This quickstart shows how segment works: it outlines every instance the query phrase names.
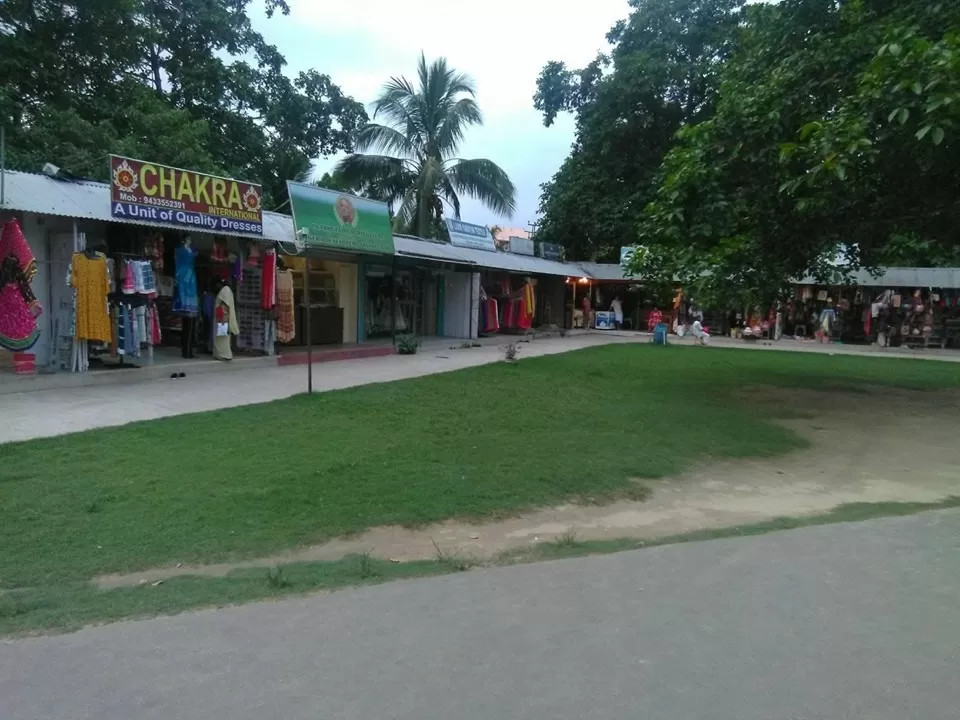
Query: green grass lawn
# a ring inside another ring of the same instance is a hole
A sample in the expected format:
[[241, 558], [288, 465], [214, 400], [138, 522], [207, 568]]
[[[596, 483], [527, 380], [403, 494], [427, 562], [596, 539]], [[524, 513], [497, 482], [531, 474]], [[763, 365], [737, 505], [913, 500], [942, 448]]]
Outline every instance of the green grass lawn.
[[159, 420], [0, 447], [0, 589], [43, 588], [84, 581], [96, 575], [175, 563], [210, 562], [265, 554], [384, 524], [423, 524], [452, 517], [491, 518], [574, 498], [597, 502], [639, 492], [635, 480], [678, 472], [704, 457], [776, 455], [802, 446], [801, 439], [771, 421], [775, 409], [741, 406], [734, 391], [741, 386], [771, 385], [849, 389], [864, 383], [923, 389], [960, 385], [960, 364], [787, 353], [617, 345], [397, 382], [293, 398], [266, 404]]

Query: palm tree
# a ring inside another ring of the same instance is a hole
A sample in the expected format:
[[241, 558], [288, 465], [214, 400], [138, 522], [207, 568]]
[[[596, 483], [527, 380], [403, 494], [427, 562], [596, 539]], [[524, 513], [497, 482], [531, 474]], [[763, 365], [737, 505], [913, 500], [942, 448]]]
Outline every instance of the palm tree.
[[442, 221], [444, 201], [452, 210], [455, 218], [460, 219], [460, 195], [471, 195], [497, 214], [511, 216], [515, 208], [515, 188], [506, 173], [492, 161], [485, 159], [460, 159], [455, 156], [468, 126], [482, 124], [482, 115], [476, 102], [474, 82], [468, 77], [451, 69], [443, 57], [429, 65], [422, 53], [418, 65], [418, 87], [402, 76], [389, 79], [373, 106], [373, 121], [382, 118], [385, 124], [370, 122], [360, 130], [354, 142], [355, 153], [338, 162], [335, 173], [352, 187], [361, 187], [367, 197], [388, 202], [393, 210], [395, 231], [426, 237], [446, 237]]

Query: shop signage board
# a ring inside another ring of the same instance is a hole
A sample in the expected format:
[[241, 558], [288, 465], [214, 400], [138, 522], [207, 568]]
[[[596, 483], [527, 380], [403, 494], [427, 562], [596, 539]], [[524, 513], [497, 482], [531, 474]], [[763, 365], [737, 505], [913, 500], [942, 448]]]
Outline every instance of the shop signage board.
[[539, 256], [544, 259], [558, 261], [562, 261], [562, 249], [559, 245], [547, 243], [539, 243], [537, 246]]
[[485, 226], [468, 223], [449, 218], [444, 218], [449, 232], [451, 244], [456, 246], [489, 251], [496, 251], [496, 246], [490, 229]]
[[263, 235], [262, 187], [258, 184], [210, 175], [120, 156], [110, 155], [111, 196], [111, 216], [118, 219], [163, 223], [212, 232], [240, 235]]
[[287, 182], [294, 227], [299, 240], [307, 247], [327, 248], [335, 250], [394, 255], [392, 224], [387, 205], [383, 203], [292, 181]]
[[534, 242], [529, 239], [516, 236], [511, 236], [509, 239], [509, 248], [511, 253], [533, 256], [535, 252]]

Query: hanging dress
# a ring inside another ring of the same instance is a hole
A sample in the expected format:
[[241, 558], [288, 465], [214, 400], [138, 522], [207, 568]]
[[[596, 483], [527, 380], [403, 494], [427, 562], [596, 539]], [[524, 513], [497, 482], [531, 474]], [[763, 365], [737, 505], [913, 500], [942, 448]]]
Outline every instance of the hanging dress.
[[76, 339], [111, 343], [113, 334], [107, 303], [107, 298], [110, 288], [106, 257], [98, 253], [92, 258], [83, 253], [75, 253], [72, 258], [70, 278], [72, 287], [76, 290], [76, 322], [74, 334]]
[[175, 269], [176, 287], [173, 306], [173, 313], [195, 316], [199, 313], [199, 304], [197, 288], [197, 282], [194, 264], [195, 254], [192, 248], [182, 244], [175, 252]]
[[282, 343], [290, 343], [295, 339], [296, 331], [294, 300], [294, 288], [292, 272], [288, 270], [279, 270], [277, 274], [277, 340]]
[[225, 285], [218, 293], [215, 303], [215, 313], [218, 324], [225, 323], [227, 327], [227, 333], [221, 336], [218, 330], [214, 340], [214, 359], [229, 360], [233, 359], [231, 344], [231, 335], [237, 335], [239, 331], [232, 289]]
[[17, 221], [11, 221], [4, 226], [0, 239], [0, 347], [16, 352], [28, 350], [36, 343], [40, 333], [36, 320], [42, 309], [29, 286], [37, 270], [37, 264]]
[[261, 308], [265, 310], [272, 310], [277, 304], [277, 258], [275, 250], [268, 250], [263, 257], [263, 263], [261, 287]]

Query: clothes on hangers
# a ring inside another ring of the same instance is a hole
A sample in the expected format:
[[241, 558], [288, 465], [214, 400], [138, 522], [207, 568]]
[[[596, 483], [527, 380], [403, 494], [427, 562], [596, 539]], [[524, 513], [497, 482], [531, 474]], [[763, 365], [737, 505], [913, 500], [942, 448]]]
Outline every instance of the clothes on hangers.
[[107, 298], [109, 291], [106, 257], [98, 253], [92, 258], [84, 253], [75, 253], [72, 258], [69, 274], [69, 282], [76, 292], [76, 320], [74, 336], [77, 339], [97, 341], [107, 343], [111, 341], [112, 333]]
[[294, 287], [292, 270], [279, 270], [277, 274], [276, 290], [277, 294], [277, 338], [280, 343], [291, 343], [295, 339], [296, 331], [294, 300]]
[[195, 251], [189, 246], [183, 245], [175, 250], [175, 270], [176, 284], [173, 307], [174, 313], [193, 316], [197, 315], [199, 310], [198, 304], [197, 281], [195, 269]]
[[531, 323], [535, 313], [536, 300], [534, 288], [532, 282], [527, 282], [524, 287], [522, 293], [522, 297], [525, 309]]
[[499, 332], [500, 328], [498, 303], [496, 299], [489, 298], [482, 303], [483, 315], [483, 320], [482, 327], [484, 333], [492, 333]]
[[267, 310], [273, 309], [277, 303], [277, 256], [275, 250], [271, 249], [265, 252], [263, 256], [263, 263], [261, 281], [261, 308]]

